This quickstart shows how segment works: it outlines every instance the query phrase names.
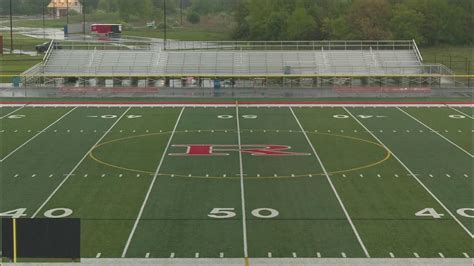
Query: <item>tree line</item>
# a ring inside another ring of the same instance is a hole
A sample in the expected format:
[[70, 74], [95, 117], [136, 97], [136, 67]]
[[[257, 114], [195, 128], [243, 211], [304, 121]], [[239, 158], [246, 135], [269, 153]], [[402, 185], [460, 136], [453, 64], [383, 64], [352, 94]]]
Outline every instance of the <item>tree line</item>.
[[[163, 14], [164, 2], [165, 0], [98, 0], [97, 9], [108, 12], [118, 12], [121, 17], [125, 22], [139, 18], [146, 19], [162, 19]], [[166, 0], [166, 6], [166, 10], [170, 16], [177, 14], [181, 6], [187, 14], [193, 13], [199, 15], [206, 15], [212, 13], [216, 13], [223, 12], [231, 14], [236, 6], [237, 0]]]
[[[11, 0], [12, 4], [12, 11], [13, 15], [41, 15], [44, 7], [47, 13], [46, 7], [52, 0]], [[0, 15], [9, 15], [10, 0], [0, 0]], [[93, 12], [96, 8], [99, 0], [78, 0], [81, 2], [86, 1], [86, 12]]]
[[[85, 9], [87, 13], [103, 12], [104, 13], [117, 13], [124, 22], [147, 20], [163, 20], [163, 14], [164, 0], [78, 0], [85, 5]], [[166, 8], [169, 15], [172, 16], [178, 13], [181, 6], [187, 14], [193, 14], [198, 16], [221, 12], [231, 14], [236, 8], [238, 0], [166, 0]], [[12, 0], [13, 15], [40, 15], [45, 7], [52, 1], [50, 0]], [[0, 0], [0, 15], [9, 15], [9, 4], [10, 0]]]
[[366, 40], [389, 39], [414, 39], [422, 45], [437, 45], [441, 43], [456, 44], [472, 44], [474, 39], [474, 1], [470, 0], [291, 0], [241, 0], [236, 8], [235, 13], [236, 27], [233, 33], [234, 39], [267, 40]]
[[[238, 40], [357, 40], [396, 39], [414, 39], [421, 45], [456, 44], [472, 44], [474, 40], [474, 0], [468, 0], [166, 0], [167, 11], [170, 16], [178, 14], [181, 4], [189, 18], [197, 23], [199, 16], [215, 13], [225, 13], [232, 14], [235, 19], [231, 23], [235, 25], [231, 37]], [[159, 21], [163, 19], [163, 0], [78, 0], [86, 3], [86, 12], [92, 12], [117, 13], [124, 22], [140, 20], [155, 20]], [[36, 15], [41, 14], [43, 0], [13, 0], [13, 13], [17, 15]], [[0, 0], [0, 14], [4, 15], [8, 14], [9, 0]], [[45, 6], [51, 1], [44, 0]]]

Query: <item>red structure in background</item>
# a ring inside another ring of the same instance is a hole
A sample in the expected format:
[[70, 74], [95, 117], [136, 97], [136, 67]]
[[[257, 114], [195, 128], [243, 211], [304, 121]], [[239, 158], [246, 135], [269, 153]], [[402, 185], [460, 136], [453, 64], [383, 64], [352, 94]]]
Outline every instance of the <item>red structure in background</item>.
[[91, 32], [94, 33], [101, 35], [109, 36], [112, 35], [118, 35], [122, 33], [122, 25], [120, 24], [92, 24], [91, 27]]

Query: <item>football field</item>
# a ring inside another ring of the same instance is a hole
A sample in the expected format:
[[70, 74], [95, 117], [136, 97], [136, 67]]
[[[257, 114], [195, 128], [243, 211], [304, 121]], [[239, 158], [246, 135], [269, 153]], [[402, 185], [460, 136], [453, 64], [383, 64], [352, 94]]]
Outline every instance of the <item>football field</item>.
[[0, 109], [0, 159], [1, 189], [0, 216], [19, 218], [81, 218], [81, 253], [83, 258], [381, 258], [469, 258], [473, 256], [474, 218], [473, 105], [409, 104], [253, 104], [237, 103], [215, 104], [55, 104], [26, 104], [2, 105]]

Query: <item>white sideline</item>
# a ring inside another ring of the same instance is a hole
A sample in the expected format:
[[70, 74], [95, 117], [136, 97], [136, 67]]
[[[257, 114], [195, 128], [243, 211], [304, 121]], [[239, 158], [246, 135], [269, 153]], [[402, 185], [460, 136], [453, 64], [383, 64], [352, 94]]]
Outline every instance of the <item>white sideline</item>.
[[[186, 103], [180, 104], [174, 103], [170, 104], [162, 103], [136, 103], [138, 104], [130, 103], [116, 104], [94, 103], [55, 103], [41, 104], [29, 103], [28, 107], [77, 107], [75, 106], [84, 107], [151, 107], [160, 108], [167, 107], [171, 108], [176, 107], [205, 107], [222, 108], [220, 107], [228, 108], [235, 107], [234, 103], [223, 104], [215, 103], [207, 103], [203, 104], [197, 103]], [[388, 103], [318, 103], [309, 103], [305, 104], [301, 103], [293, 103], [279, 103], [273, 104], [271, 103], [239, 104], [240, 107], [290, 107], [288, 106], [297, 107], [340, 107], [344, 106], [349, 107], [446, 107], [446, 104], [441, 104], [421, 103], [417, 104], [403, 103], [396, 103], [392, 104]], [[474, 103], [467, 103], [463, 104], [449, 104], [449, 106], [458, 107], [474, 107]], [[0, 106], [8, 107], [15, 106], [23, 106], [23, 104], [0, 104]]]
[[236, 107], [236, 115], [238, 138], [239, 155], [240, 179], [241, 193], [242, 215], [243, 238], [244, 252], [244, 258], [247, 259], [248, 257], [247, 230], [246, 227], [246, 214], [245, 201], [244, 184], [243, 163], [241, 147], [240, 121], [239, 120], [239, 107], [237, 102]]
[[369, 129], [345, 107], [344, 106], [344, 110], [356, 121], [376, 140], [386, 149], [390, 152], [390, 153], [408, 172], [432, 197], [434, 199], [442, 206], [445, 210], [468, 234], [471, 238], [474, 238], [474, 234], [470, 232], [450, 210], [432, 193], [429, 189], [403, 162], [377, 137], [372, 132], [368, 130]]
[[355, 226], [352, 221], [352, 220], [343, 203], [334, 185], [331, 180], [327, 171], [314, 147], [307, 134], [297, 117], [292, 108], [290, 106], [289, 108], [299, 126], [307, 141], [312, 150], [322, 169], [335, 195], [353, 231], [357, 239], [367, 258], [370, 258], [370, 255], [367, 250]]
[[172, 132], [166, 146], [164, 150], [161, 158], [157, 167], [153, 178], [143, 202], [139, 212], [129, 236], [122, 253], [121, 257], [123, 258], [125, 257], [134, 234], [140, 220], [149, 197], [151, 193], [153, 187], [157, 179], [160, 170], [167, 152], [171, 143], [173, 137], [185, 108], [186, 107], [183, 107], [178, 117]]
[[[249, 264], [253, 266], [286, 266], [290, 265], [295, 266], [326, 266], [330, 265], [335, 266], [347, 266], [351, 265], [356, 266], [377, 266], [381, 265], [394, 266], [430, 266], [434, 265], [441, 266], [472, 266], [472, 259], [466, 258], [373, 258], [370, 259], [358, 258], [262, 258], [249, 258]], [[61, 266], [72, 265], [70, 266], [85, 265], [111, 266], [122, 265], [126, 266], [135, 265], [142, 265], [153, 266], [157, 265], [176, 266], [240, 266], [245, 263], [242, 258], [162, 258], [137, 258], [133, 259], [95, 258], [82, 258], [80, 262], [73, 262], [67, 263], [55, 262], [53, 266]], [[51, 263], [12, 263], [6, 262], [5, 265], [10, 265], [14, 266], [23, 265], [28, 266], [35, 265], [51, 265]]]
[[465, 116], [471, 118], [469, 119], [474, 119], [474, 117], [471, 115], [469, 115], [461, 111], [456, 109], [450, 105], [446, 105], [447, 107]]
[[22, 144], [12, 151], [7, 155], [1, 159], [0, 158], [0, 163], [7, 159], [17, 151], [23, 147], [41, 134], [49, 128], [57, 123], [73, 111], [79, 107], [75, 107], [63, 115], [55, 121], [40, 131], [32, 137], [26, 141]]
[[130, 106], [111, 126], [102, 136], [89, 150], [82, 158], [73, 168], [56, 188], [49, 196], [41, 205], [36, 211], [31, 218], [35, 218], [37, 215], [41, 210], [57, 192], [62, 186], [76, 170], [82, 163], [89, 154], [100, 142], [112, 129], [125, 115], [131, 108]]
[[474, 158], [474, 155], [473, 155], [456, 144], [430, 127], [419, 120], [405, 111], [398, 107], [395, 107], [399, 110], [408, 116], [422, 125], [442, 138], [468, 155], [472, 158]]
[[1, 117], [0, 118], [0, 119], [4, 119], [4, 118], [9, 116], [14, 113], [24, 108], [24, 106], [25, 108], [27, 104], [23, 105], [19, 108], [18, 108], [11, 112]]

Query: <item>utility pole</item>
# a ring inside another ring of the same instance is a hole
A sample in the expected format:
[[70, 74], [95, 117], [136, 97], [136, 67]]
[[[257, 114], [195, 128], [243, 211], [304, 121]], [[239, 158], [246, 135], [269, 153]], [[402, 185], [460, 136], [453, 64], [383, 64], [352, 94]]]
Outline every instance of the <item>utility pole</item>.
[[67, 26], [69, 23], [69, 0], [66, 0], [66, 12], [67, 22]]
[[13, 48], [14, 50], [13, 43], [13, 29], [12, 12], [12, 0], [9, 1], [10, 5], [9, 9], [10, 17], [10, 54], [13, 54]]
[[83, 35], [85, 41], [86, 38], [86, 1], [88, 0], [84, 0], [82, 1], [82, 5], [83, 21]]
[[163, 1], [164, 15], [164, 50], [166, 50], [167, 44], [167, 17], [166, 4], [166, 0]]
[[180, 13], [181, 27], [183, 24], [183, 0], [180, 0]]
[[43, 39], [47, 39], [45, 37], [45, 5], [44, 0], [42, 0], [42, 18], [43, 34]]

